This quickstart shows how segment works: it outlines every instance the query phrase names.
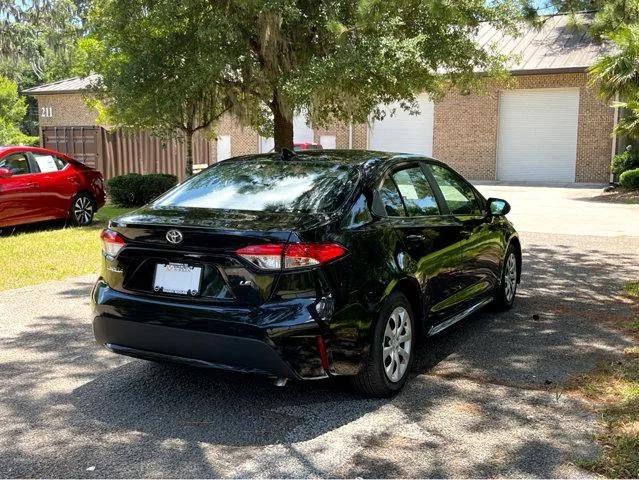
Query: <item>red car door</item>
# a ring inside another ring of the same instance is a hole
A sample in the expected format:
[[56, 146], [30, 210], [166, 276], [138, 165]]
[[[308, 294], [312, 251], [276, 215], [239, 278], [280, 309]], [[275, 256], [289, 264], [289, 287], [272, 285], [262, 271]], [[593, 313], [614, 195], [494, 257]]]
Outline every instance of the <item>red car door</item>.
[[23, 152], [10, 154], [0, 159], [0, 168], [7, 169], [11, 175], [0, 179], [0, 227], [33, 222], [38, 221], [43, 214], [38, 182], [30, 164], [27, 154]]
[[47, 219], [62, 219], [67, 217], [71, 207], [71, 202], [79, 187], [79, 181], [78, 176], [72, 166], [62, 159], [54, 155], [47, 153], [32, 152], [31, 154], [35, 168], [38, 172], [36, 175], [39, 186], [41, 199], [43, 207], [43, 216]]

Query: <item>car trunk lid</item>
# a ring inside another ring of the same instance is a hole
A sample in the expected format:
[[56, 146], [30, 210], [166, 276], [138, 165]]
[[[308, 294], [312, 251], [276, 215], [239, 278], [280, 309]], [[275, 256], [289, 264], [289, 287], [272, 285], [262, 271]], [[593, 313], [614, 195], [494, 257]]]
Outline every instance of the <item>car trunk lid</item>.
[[[236, 250], [249, 246], [274, 243], [281, 244], [299, 241], [298, 231], [314, 231], [331, 220], [328, 214], [314, 214], [225, 211], [194, 208], [168, 208], [146, 207], [112, 221], [110, 228], [124, 237], [127, 247], [117, 256], [117, 268], [123, 272], [122, 288], [147, 294], [187, 298], [191, 301], [229, 302], [258, 305], [267, 301], [279, 276], [279, 271], [261, 271], [237, 256]], [[181, 266], [200, 269], [200, 285], [195, 292], [177, 293], [159, 290], [158, 275], [164, 272], [167, 265], [180, 270]]]

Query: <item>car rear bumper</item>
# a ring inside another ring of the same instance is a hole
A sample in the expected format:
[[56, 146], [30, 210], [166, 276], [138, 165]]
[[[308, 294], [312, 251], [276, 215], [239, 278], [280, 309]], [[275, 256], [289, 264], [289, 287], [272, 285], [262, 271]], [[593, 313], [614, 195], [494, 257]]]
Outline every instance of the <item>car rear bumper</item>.
[[289, 378], [300, 378], [272, 347], [259, 340], [152, 325], [100, 316], [95, 316], [93, 326], [96, 341], [115, 353], [152, 360], [169, 361], [197, 366], [252, 373], [266, 374]]
[[115, 353], [146, 359], [177, 362], [196, 366], [255, 373], [298, 379], [326, 378], [329, 374], [323, 365], [316, 337], [321, 336], [321, 328], [299, 301], [289, 305], [278, 305], [277, 310], [261, 312], [241, 308], [191, 304], [121, 292], [112, 289], [100, 279], [91, 294], [94, 309], [93, 330], [97, 342]]

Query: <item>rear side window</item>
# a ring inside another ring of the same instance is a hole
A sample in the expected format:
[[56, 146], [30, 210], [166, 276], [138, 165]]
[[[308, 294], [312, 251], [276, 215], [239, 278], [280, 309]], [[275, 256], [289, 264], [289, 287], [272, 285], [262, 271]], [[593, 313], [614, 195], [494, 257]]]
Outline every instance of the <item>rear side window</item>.
[[30, 173], [29, 163], [27, 158], [24, 153], [15, 153], [17, 154], [12, 154], [0, 160], [0, 168], [5, 168], [11, 171], [13, 175], [17, 175], [26, 174]]
[[53, 172], [61, 170], [65, 167], [66, 163], [65, 161], [55, 156], [45, 154], [33, 153], [33, 158], [37, 164], [38, 168], [41, 173]]
[[359, 178], [358, 167], [325, 161], [286, 161], [259, 159], [254, 160], [222, 162], [193, 177], [155, 201], [153, 205], [157, 207], [179, 207], [274, 212], [332, 212], [339, 208], [352, 193]]
[[471, 186], [450, 170], [439, 165], [431, 164], [429, 166], [446, 202], [451, 213], [455, 215], [480, 215], [481, 211], [479, 203]]
[[406, 215], [403, 203], [397, 187], [391, 177], [387, 177], [379, 190], [379, 193], [387, 215], [394, 217]]
[[420, 216], [437, 215], [440, 213], [436, 199], [432, 189], [423, 171], [420, 167], [413, 167], [398, 171], [393, 174], [393, 178], [399, 190], [409, 216]]

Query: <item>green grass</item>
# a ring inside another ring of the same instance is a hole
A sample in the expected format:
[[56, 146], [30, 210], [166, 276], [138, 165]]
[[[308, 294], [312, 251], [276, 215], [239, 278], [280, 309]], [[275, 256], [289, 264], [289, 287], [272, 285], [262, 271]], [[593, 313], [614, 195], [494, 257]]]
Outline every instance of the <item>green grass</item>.
[[639, 281], [632, 281], [634, 282], [629, 282], [625, 285], [624, 289], [628, 294], [632, 296], [639, 297]]
[[97, 272], [100, 264], [100, 251], [101, 247], [99, 237], [100, 230], [105, 227], [109, 219], [131, 210], [109, 206], [105, 206], [97, 212], [94, 223], [88, 227], [65, 227], [61, 225], [36, 226], [24, 227], [13, 234], [0, 236], [0, 291], [36, 284], [48, 281]]
[[601, 455], [593, 461], [580, 462], [581, 466], [597, 474], [612, 478], [639, 478], [639, 347], [633, 347], [626, 350], [624, 360], [604, 365], [595, 372], [581, 378], [577, 386], [578, 391], [595, 402], [600, 413], [604, 428], [603, 432], [597, 436], [597, 441], [603, 449]]
[[[596, 370], [577, 379], [574, 384], [576, 391], [591, 400], [603, 423], [603, 430], [596, 439], [602, 449], [601, 455], [594, 460], [580, 463], [580, 465], [594, 473], [611, 478], [639, 478], [639, 345], [625, 349], [623, 359], [602, 365]], [[625, 292], [632, 297], [639, 298], [639, 282], [627, 282], [624, 288]], [[622, 326], [634, 336], [639, 331], [639, 321], [633, 320]]]

